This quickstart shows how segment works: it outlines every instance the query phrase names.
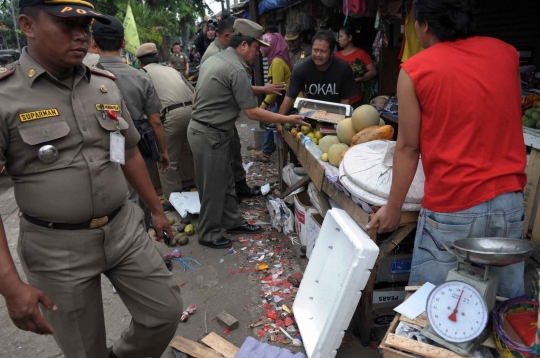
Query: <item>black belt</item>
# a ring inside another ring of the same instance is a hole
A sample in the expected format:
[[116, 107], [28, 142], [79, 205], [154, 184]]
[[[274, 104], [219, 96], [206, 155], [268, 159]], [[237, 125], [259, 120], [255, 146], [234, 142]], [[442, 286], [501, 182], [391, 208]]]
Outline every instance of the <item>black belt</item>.
[[29, 216], [23, 213], [21, 216], [31, 223], [39, 226], [52, 229], [65, 230], [74, 230], [93, 229], [101, 227], [112, 221], [118, 213], [119, 213], [123, 206], [121, 206], [110, 214], [102, 217], [93, 219], [82, 223], [77, 224], [73, 224], [55, 223], [45, 221]]
[[178, 108], [191, 106], [192, 104], [192, 102], [190, 101], [186, 102], [185, 102], [169, 106], [164, 109], [163, 108], [163, 113], [166, 114], [173, 110], [177, 109]]
[[196, 119], [195, 118], [191, 118], [191, 120], [207, 127], [210, 128], [217, 130], [221, 132], [227, 133], [227, 131], [225, 130], [223, 130], [212, 125]]

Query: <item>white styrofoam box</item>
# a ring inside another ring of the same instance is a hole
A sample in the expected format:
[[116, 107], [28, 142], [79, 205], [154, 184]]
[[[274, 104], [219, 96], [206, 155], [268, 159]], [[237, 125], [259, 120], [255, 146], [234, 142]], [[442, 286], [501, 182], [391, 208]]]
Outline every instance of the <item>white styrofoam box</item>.
[[295, 317], [299, 327], [307, 354], [309, 358], [334, 358], [341, 344], [345, 331], [348, 327], [370, 275], [370, 271], [374, 266], [379, 250], [377, 246], [366, 233], [343, 209], [332, 209], [327, 212], [318, 239], [305, 272], [293, 306]]
[[195, 214], [199, 214], [201, 206], [198, 192], [181, 192], [183, 193], [176, 192], [172, 192], [169, 198], [169, 201], [177, 211], [183, 218], [186, 218], [188, 213]]
[[307, 225], [306, 223], [307, 231], [306, 258], [310, 259], [313, 249], [317, 241], [324, 218], [320, 214], [316, 213], [312, 213], [307, 219]]
[[317, 213], [317, 210], [313, 207], [308, 194], [306, 191], [304, 191], [294, 196], [295, 220], [295, 229], [299, 237], [302, 246], [307, 246], [307, 223], [309, 216], [313, 213]]

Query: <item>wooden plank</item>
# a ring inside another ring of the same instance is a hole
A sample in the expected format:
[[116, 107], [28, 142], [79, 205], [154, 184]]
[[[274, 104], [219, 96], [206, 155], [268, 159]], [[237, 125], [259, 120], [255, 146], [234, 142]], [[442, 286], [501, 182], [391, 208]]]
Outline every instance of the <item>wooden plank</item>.
[[212, 332], [206, 336], [201, 340], [202, 342], [223, 355], [224, 357], [229, 358], [234, 358], [239, 350], [239, 348], [234, 345], [214, 332]]
[[414, 320], [410, 320], [410, 319], [402, 315], [400, 315], [400, 321], [411, 324], [416, 325], [422, 328], [426, 328], [429, 324], [426, 313], [424, 312], [416, 318]]
[[410, 353], [417, 354], [424, 357], [431, 358], [467, 358], [451, 351], [440, 347], [436, 347], [428, 344], [413, 340], [393, 334], [394, 333], [389, 333], [385, 341], [388, 346], [403, 350]]
[[405, 287], [405, 291], [408, 291], [413, 292], [419, 290], [422, 286], [423, 285], [418, 285], [416, 286], [407, 286]]
[[285, 131], [284, 134], [285, 139], [290, 148], [294, 153], [297, 157], [300, 163], [312, 180], [317, 189], [321, 191], [324, 177], [324, 169], [317, 159], [299, 142], [295, 139], [292, 136], [289, 131]]
[[351, 217], [355, 222], [365, 230], [365, 228], [369, 221], [369, 214], [364, 211], [361, 207], [356, 204], [348, 197], [344, 193], [339, 191], [335, 188], [334, 184], [330, 182], [327, 178], [324, 178], [323, 183], [323, 190], [326, 194], [340, 205]]
[[328, 200], [329, 199], [327, 194], [324, 192], [320, 190], [319, 189], [318, 194], [319, 200], [322, 213], [321, 212], [321, 216], [324, 218], [325, 217], [328, 210], [330, 210], [330, 208]]
[[[419, 214], [419, 211], [409, 212], [410, 211], [406, 211], [401, 213], [400, 225], [415, 224], [417, 223]], [[369, 217], [370, 222], [375, 214], [370, 214]], [[378, 224], [377, 226], [374, 227], [378, 227]]]
[[386, 240], [379, 245], [379, 252], [378, 257], [375, 263], [376, 266], [403, 241], [406, 236], [410, 234], [415, 228], [417, 224], [412, 224], [400, 227], [393, 232]]
[[[540, 151], [534, 148], [531, 151], [531, 153], [526, 173], [527, 173], [527, 183], [525, 187], [523, 195], [524, 197], [524, 208], [525, 214], [524, 229], [524, 234], [527, 235], [528, 233], [529, 225], [532, 215], [534, 204], [535, 199], [538, 188], [538, 184], [540, 179]], [[533, 243], [535, 240], [540, 240], [540, 238], [533, 238]]]
[[239, 323], [237, 319], [225, 311], [221, 311], [217, 316], [217, 320], [226, 326], [229, 330], [233, 330], [239, 327]]
[[178, 335], [173, 338], [169, 345], [170, 346], [182, 352], [190, 355], [196, 358], [221, 358], [224, 356], [212, 349], [206, 347], [196, 342], [187, 339], [183, 337]]
[[[284, 192], [286, 190], [285, 186], [286, 186], [283, 180], [282, 169], [287, 165], [288, 159], [289, 146], [286, 141], [282, 139], [282, 148], [278, 148], [277, 150], [278, 156], [278, 169], [279, 187], [281, 192]], [[280, 134], [275, 134], [278, 135]]]
[[311, 181], [311, 179], [309, 175], [305, 175], [302, 179], [297, 182], [290, 187], [283, 193], [282, 192], [281, 198], [285, 198], [293, 192], [303, 186], [307, 184]]
[[379, 347], [379, 351], [383, 358], [411, 358], [416, 357], [404, 352], [399, 351], [385, 344], [387, 338], [390, 333], [394, 333], [398, 324], [400, 323], [399, 319], [401, 315], [398, 312], [394, 318], [381, 342]]

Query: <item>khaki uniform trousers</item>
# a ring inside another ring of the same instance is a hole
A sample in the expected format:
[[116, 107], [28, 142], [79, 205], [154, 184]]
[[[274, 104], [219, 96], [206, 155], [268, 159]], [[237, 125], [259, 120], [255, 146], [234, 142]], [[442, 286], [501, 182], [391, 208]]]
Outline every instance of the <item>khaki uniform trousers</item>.
[[194, 158], [195, 176], [201, 204], [198, 229], [199, 240], [209, 242], [222, 237], [222, 228], [230, 229], [240, 226], [246, 220], [239, 214], [231, 160], [231, 143], [234, 133], [232, 129], [226, 132], [220, 131], [195, 122], [191, 121], [188, 128], [188, 139]]
[[[234, 182], [239, 184], [246, 183], [246, 172], [243, 166], [243, 161], [241, 153], [241, 143], [238, 131], [235, 125], [234, 130], [234, 135], [231, 142], [232, 167], [234, 178]], [[243, 111], [241, 110], [239, 118], [247, 117]]]
[[180, 173], [181, 166], [180, 159], [180, 155], [183, 147], [187, 140], [187, 132], [192, 110], [192, 106], [188, 106], [175, 109], [167, 114], [163, 124], [168, 152], [170, 158], [171, 166], [169, 170], [164, 174], [159, 172], [161, 185], [165, 199], [168, 200], [171, 192], [182, 192], [182, 179]]
[[140, 208], [127, 200], [113, 221], [100, 228], [74, 231], [50, 229], [35, 225], [22, 218], [18, 247], [18, 253], [29, 283], [44, 292], [59, 309], [55, 312], [43, 310], [46, 319], [55, 332], [54, 337], [66, 358], [108, 358], [101, 286], [101, 274], [105, 274], [110, 280], [132, 316], [131, 324], [123, 333], [121, 339], [112, 348], [117, 357], [160, 358], [175, 333], [182, 311], [182, 301], [179, 286], [165, 266], [162, 256], [155, 247], [153, 242], [142, 226], [143, 214]]

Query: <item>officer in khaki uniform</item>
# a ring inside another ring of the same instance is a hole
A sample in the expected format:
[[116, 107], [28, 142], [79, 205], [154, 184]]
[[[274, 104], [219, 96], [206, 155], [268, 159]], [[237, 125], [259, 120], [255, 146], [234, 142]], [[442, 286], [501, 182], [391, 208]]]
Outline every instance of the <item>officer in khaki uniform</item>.
[[[138, 48], [136, 56], [143, 67], [143, 70], [149, 75], [153, 82], [158, 96], [161, 102], [163, 109], [161, 113], [168, 151], [170, 159], [170, 169], [164, 173], [160, 173], [161, 183], [165, 199], [168, 200], [171, 192], [182, 192], [182, 185], [180, 155], [184, 144], [187, 143], [187, 129], [191, 116], [192, 108], [193, 88], [185, 78], [172, 68], [163, 66], [159, 64], [159, 57], [155, 43], [145, 43]], [[169, 210], [173, 209], [168, 201], [164, 205], [164, 209]]]
[[[125, 100], [129, 113], [137, 126], [145, 122], [149, 124], [155, 132], [161, 158], [159, 163], [151, 156], [143, 156], [150, 177], [155, 188], [160, 188], [158, 164], [162, 170], [167, 170], [170, 165], [164, 130], [160, 119], [161, 103], [151, 79], [147, 74], [123, 63], [120, 56], [120, 51], [125, 45], [123, 25], [117, 18], [107, 15], [111, 22], [110, 24], [105, 24], [95, 21], [92, 26], [92, 46], [96, 49], [100, 56], [96, 67], [107, 70], [116, 76], [116, 82]], [[130, 186], [129, 188], [129, 199], [141, 206], [145, 214], [145, 225], [148, 229], [151, 219], [150, 210], [138, 196]]]
[[300, 25], [292, 25], [287, 31], [285, 37], [284, 37], [287, 43], [290, 60], [293, 66], [294, 66], [306, 57], [311, 56], [311, 46], [303, 42], [303, 37], [301, 33], [301, 29]]
[[[43, 334], [53, 334], [65, 357], [76, 358], [133, 357], [160, 357], [176, 330], [182, 310], [180, 290], [143, 226], [143, 214], [139, 207], [126, 200], [126, 177], [152, 210], [154, 226], [162, 240], [164, 229], [170, 233], [170, 226], [162, 210], [136, 146], [139, 136], [110, 73], [82, 65], [89, 41], [91, 18], [101, 21], [110, 21], [94, 10], [91, 2], [74, 0], [21, 0], [18, 23], [28, 40], [28, 47], [23, 49], [20, 60], [0, 70], [0, 166], [6, 166], [13, 180], [16, 199], [21, 212], [18, 255], [29, 283], [24, 283], [18, 275], [9, 252], [4, 231], [0, 224], [0, 294], [4, 296], [8, 312], [14, 324], [21, 329]], [[101, 274], [105, 274], [112, 282], [133, 318], [119, 342], [107, 350], [101, 288]]]
[[176, 70], [185, 77], [189, 77], [189, 60], [186, 54], [181, 51], [181, 47], [179, 43], [175, 43], [173, 46], [172, 53], [170, 57], [170, 66]]
[[239, 213], [231, 164], [231, 141], [234, 135], [235, 122], [242, 109], [249, 118], [263, 122], [280, 123], [290, 123], [307, 125], [300, 116], [286, 116], [275, 114], [260, 108], [250, 83], [250, 65], [259, 52], [260, 45], [269, 46], [262, 39], [262, 27], [254, 22], [243, 19], [237, 19], [234, 24], [235, 35], [231, 38], [230, 47], [211, 57], [205, 62], [197, 84], [195, 102], [188, 130], [188, 138], [194, 157], [196, 176], [196, 181], [201, 203], [199, 226], [199, 244], [214, 248], [227, 248], [232, 246], [231, 241], [223, 237], [221, 231], [223, 227], [231, 234], [243, 233], [250, 234], [260, 232], [261, 226], [248, 224]]

